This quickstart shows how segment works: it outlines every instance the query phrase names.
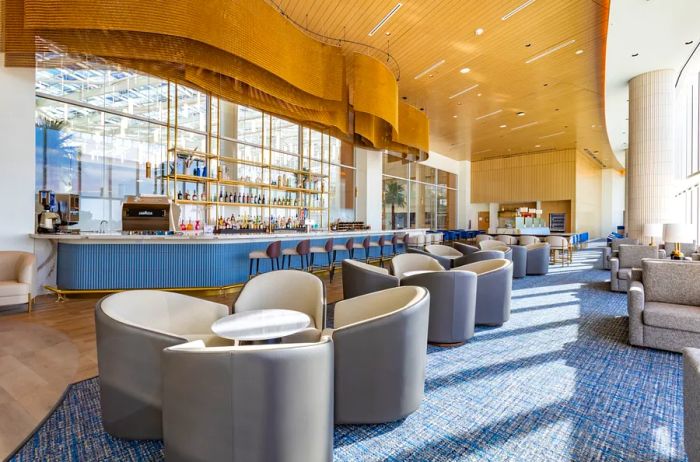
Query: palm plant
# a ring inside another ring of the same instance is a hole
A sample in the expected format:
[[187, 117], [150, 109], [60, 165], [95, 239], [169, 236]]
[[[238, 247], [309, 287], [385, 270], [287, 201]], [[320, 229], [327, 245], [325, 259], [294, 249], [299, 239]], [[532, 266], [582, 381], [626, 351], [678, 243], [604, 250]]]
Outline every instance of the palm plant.
[[396, 229], [396, 220], [395, 207], [406, 207], [404, 186], [394, 180], [385, 184], [384, 191], [384, 203], [391, 205], [391, 221], [392, 229]]

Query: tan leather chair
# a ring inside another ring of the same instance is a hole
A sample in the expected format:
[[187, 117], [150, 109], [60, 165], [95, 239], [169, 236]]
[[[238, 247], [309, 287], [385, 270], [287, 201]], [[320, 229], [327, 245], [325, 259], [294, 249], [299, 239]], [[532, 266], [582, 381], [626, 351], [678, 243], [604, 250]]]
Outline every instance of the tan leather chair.
[[35, 257], [32, 253], [17, 251], [0, 251], [0, 306], [21, 304], [28, 303], [27, 311], [32, 312], [33, 299], [31, 293], [33, 285]]

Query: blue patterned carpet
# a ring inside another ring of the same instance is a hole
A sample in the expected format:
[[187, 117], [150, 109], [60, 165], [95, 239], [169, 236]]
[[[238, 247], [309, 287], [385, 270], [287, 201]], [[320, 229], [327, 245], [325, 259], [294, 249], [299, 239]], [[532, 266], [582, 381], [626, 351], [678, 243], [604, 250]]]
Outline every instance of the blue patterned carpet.
[[[512, 319], [502, 328], [480, 329], [474, 339], [464, 346], [451, 349], [428, 347], [426, 397], [420, 410], [402, 421], [385, 425], [335, 427], [335, 461], [343, 461], [646, 461], [685, 461], [682, 442], [682, 382], [681, 355], [627, 346], [626, 296], [608, 291], [608, 272], [594, 268], [601, 254], [597, 248], [577, 252], [573, 266], [552, 268], [550, 275], [514, 280]], [[104, 433], [100, 422], [99, 393], [96, 378], [73, 385], [61, 405], [12, 460], [19, 461], [163, 460], [162, 442], [131, 442], [114, 439]]]

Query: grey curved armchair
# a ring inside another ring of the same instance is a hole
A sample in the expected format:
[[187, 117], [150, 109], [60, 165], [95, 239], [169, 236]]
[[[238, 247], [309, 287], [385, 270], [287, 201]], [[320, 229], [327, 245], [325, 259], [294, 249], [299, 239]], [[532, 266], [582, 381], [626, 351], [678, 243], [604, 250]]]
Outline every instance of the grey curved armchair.
[[451, 259], [440, 255], [436, 255], [428, 252], [428, 251], [422, 249], [412, 248], [408, 248], [406, 254], [418, 254], [430, 257], [436, 261], [441, 265], [443, 269], [448, 270], [452, 268], [453, 263]]
[[418, 271], [444, 271], [445, 269], [443, 265], [436, 259], [432, 256], [426, 253], [408, 253], [395, 256], [391, 261], [390, 269], [392, 274], [400, 279], [406, 275]]
[[435, 244], [425, 246], [426, 252], [435, 258], [439, 258], [439, 261], [448, 260], [450, 266], [445, 269], [448, 269], [465, 264], [463, 260], [464, 254], [457, 249], [446, 245]]
[[463, 260], [464, 264], [468, 264], [480, 261], [490, 260], [497, 259], [504, 259], [505, 255], [503, 251], [497, 250], [480, 250], [465, 256]]
[[470, 245], [458, 242], [454, 242], [454, 248], [461, 252], [463, 255], [467, 255], [471, 254], [480, 250], [480, 248], [475, 246]]
[[487, 240], [479, 243], [481, 250], [493, 250], [500, 251], [504, 253], [505, 258], [511, 261], [513, 260], [513, 253], [512, 248], [505, 244], [500, 241], [494, 240]]
[[418, 286], [426, 288], [430, 294], [430, 315], [428, 335], [428, 341], [440, 345], [453, 345], [462, 344], [474, 336], [476, 298], [477, 290], [477, 274], [466, 271], [438, 271], [436, 272], [425, 272], [407, 276], [400, 280], [401, 286]]
[[548, 274], [550, 258], [550, 243], [532, 243], [524, 247], [527, 249], [527, 258], [526, 275], [543, 275]]
[[129, 439], [162, 439], [162, 404], [161, 351], [165, 348], [195, 340], [200, 340], [210, 345], [231, 344], [211, 333], [211, 323], [229, 314], [227, 306], [175, 293], [143, 290], [122, 292], [105, 297], [97, 303], [95, 313], [97, 349], [103, 425], [106, 431], [113, 436]]
[[528, 252], [526, 246], [514, 245], [508, 245], [511, 250], [511, 254], [513, 263], [513, 278], [522, 278], [526, 276], [527, 272], [527, 264]]
[[201, 461], [261, 461], [332, 462], [333, 436], [333, 345], [326, 336], [317, 343], [307, 343], [206, 348], [200, 341], [168, 348], [162, 352], [163, 374], [163, 429], [166, 459], [170, 462]]
[[284, 309], [300, 311], [310, 316], [314, 328], [321, 330], [325, 327], [326, 305], [325, 287], [321, 279], [315, 275], [301, 270], [278, 270], [260, 274], [246, 282], [234, 304], [233, 311], [238, 312], [265, 309]]
[[343, 298], [347, 299], [390, 288], [399, 286], [399, 281], [397, 277], [390, 275], [389, 270], [354, 260], [347, 259], [342, 261], [342, 274]]
[[416, 410], [420, 405], [424, 395], [424, 390], [430, 296], [426, 288], [406, 286], [385, 290], [338, 302], [335, 306], [335, 328], [330, 331], [333, 339], [335, 356], [335, 420], [337, 424], [368, 424], [394, 421], [405, 417]]
[[458, 267], [453, 271], [469, 271], [477, 274], [477, 293], [475, 323], [479, 325], [499, 326], [508, 321], [510, 315], [513, 265], [509, 260], [503, 259], [482, 261]]

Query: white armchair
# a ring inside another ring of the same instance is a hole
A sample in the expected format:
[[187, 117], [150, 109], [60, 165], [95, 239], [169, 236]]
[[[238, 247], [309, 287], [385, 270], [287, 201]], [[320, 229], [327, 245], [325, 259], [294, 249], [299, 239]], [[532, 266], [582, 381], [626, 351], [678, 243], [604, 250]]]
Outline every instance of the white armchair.
[[33, 286], [35, 258], [33, 254], [27, 252], [13, 251], [0, 251], [0, 306], [21, 304], [28, 303], [27, 311], [31, 313], [33, 301], [31, 292]]

